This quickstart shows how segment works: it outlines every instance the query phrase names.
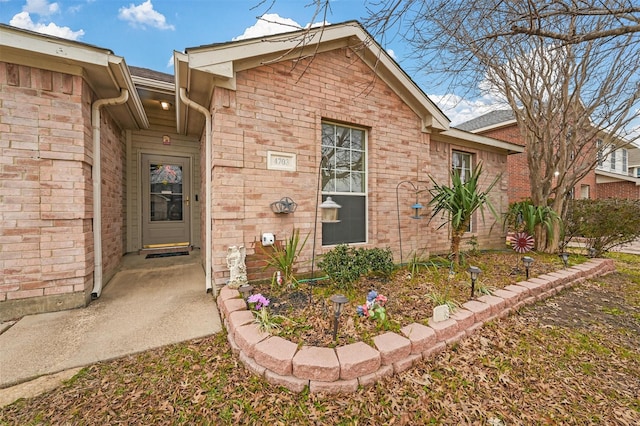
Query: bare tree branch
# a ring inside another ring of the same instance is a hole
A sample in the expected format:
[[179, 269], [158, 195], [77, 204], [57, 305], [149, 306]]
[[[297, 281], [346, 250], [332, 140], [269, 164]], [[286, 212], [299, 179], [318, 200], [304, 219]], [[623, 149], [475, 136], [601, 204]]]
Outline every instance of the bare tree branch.
[[[367, 22], [371, 31], [379, 35], [402, 23], [401, 35], [411, 46], [425, 73], [444, 76], [439, 83], [447, 85], [452, 93], [459, 93], [462, 87], [466, 96], [482, 94], [489, 89], [498, 94], [513, 111], [527, 149], [527, 158], [530, 175], [531, 197], [536, 205], [550, 205], [560, 216], [564, 213], [567, 195], [598, 163], [596, 139], [602, 139], [607, 151], [631, 142], [623, 137], [632, 121], [640, 116], [640, 8], [631, 0], [476, 0], [471, 8], [466, 1], [380, 0], [370, 8], [372, 14]], [[546, 247], [551, 250], [555, 242]]]

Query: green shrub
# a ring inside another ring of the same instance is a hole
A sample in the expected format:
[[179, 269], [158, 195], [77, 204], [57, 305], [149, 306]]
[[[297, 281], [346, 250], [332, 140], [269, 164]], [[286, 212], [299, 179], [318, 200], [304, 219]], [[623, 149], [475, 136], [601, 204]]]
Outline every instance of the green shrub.
[[597, 256], [615, 247], [631, 242], [640, 237], [640, 200], [614, 199], [604, 199], [600, 200], [572, 200], [569, 206], [565, 228], [565, 235], [567, 242], [576, 237], [581, 237], [587, 239], [587, 248], [592, 249], [592, 255]]
[[343, 288], [348, 286], [357, 280], [362, 276], [369, 275], [376, 275], [386, 277], [390, 276], [394, 269], [392, 251], [388, 248], [384, 249], [374, 248], [373, 249], [355, 248], [350, 247], [345, 244], [340, 244], [324, 255], [318, 265], [329, 277], [336, 285]]
[[365, 274], [381, 276], [387, 278], [391, 275], [394, 270], [395, 266], [393, 262], [393, 255], [390, 248], [383, 249], [377, 248], [370, 249], [357, 249], [362, 252], [363, 260], [364, 264], [368, 266], [368, 269]]

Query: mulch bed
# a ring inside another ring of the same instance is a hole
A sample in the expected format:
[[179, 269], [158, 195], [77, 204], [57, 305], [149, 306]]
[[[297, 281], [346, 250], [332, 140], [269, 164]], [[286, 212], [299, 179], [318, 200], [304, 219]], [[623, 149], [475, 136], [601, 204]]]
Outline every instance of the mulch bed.
[[[368, 342], [373, 337], [387, 330], [397, 331], [402, 327], [414, 322], [425, 324], [432, 315], [435, 306], [428, 296], [431, 292], [439, 292], [460, 305], [470, 299], [470, 279], [466, 267], [458, 266], [452, 275], [449, 266], [430, 266], [411, 271], [406, 268], [395, 271], [390, 278], [374, 277], [364, 277], [348, 288], [335, 288], [328, 280], [316, 281], [313, 287], [304, 282], [295, 287], [273, 288], [270, 283], [255, 286], [253, 293], [261, 293], [270, 300], [269, 310], [271, 314], [281, 316], [280, 329], [273, 333], [301, 345], [332, 347], [360, 341]], [[479, 266], [482, 271], [475, 288], [499, 289], [525, 279], [525, 269], [520, 260], [522, 255], [509, 251], [486, 252], [466, 258], [467, 265]], [[389, 298], [385, 306], [388, 320], [385, 325], [375, 320], [358, 316], [356, 308], [366, 302], [366, 295], [371, 289]], [[564, 264], [557, 256], [528, 253], [535, 260], [530, 272], [531, 277], [562, 269]], [[338, 293], [345, 294], [349, 299], [340, 317], [338, 338], [333, 341], [333, 306], [329, 299], [331, 295]], [[476, 297], [483, 294], [476, 291]]]

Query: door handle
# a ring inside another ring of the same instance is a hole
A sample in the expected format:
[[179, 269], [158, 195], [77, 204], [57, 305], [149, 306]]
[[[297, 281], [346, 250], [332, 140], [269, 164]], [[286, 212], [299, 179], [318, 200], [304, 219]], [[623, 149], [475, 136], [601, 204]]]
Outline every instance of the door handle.
[[186, 206], [189, 206], [190, 200], [188, 196], [187, 196], [185, 200], [186, 204]]

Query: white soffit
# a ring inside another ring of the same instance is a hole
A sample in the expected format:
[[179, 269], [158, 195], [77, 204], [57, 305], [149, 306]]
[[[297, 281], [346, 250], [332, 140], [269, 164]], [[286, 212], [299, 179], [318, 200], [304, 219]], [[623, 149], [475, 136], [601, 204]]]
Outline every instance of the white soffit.
[[[112, 51], [90, 45], [49, 36], [0, 24], [0, 58], [5, 62], [83, 77], [99, 98], [118, 97], [121, 89], [129, 89], [129, 99], [125, 106], [113, 107], [117, 117], [126, 128], [148, 128], [148, 120], [141, 101], [138, 96], [130, 74], [124, 58], [114, 55]], [[123, 112], [123, 108], [127, 108], [127, 113]]]

